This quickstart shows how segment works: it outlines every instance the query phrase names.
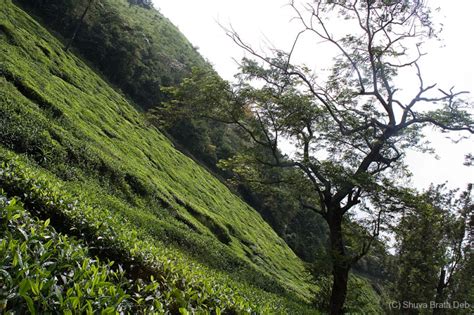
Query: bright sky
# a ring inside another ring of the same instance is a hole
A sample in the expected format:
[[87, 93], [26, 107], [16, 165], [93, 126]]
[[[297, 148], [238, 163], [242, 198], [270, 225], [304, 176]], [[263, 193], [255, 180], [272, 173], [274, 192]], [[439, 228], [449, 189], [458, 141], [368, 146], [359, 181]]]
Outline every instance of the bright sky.
[[[292, 44], [295, 35], [300, 29], [298, 22], [292, 20], [294, 13], [287, 5], [288, 0], [202, 0], [198, 1], [184, 0], [154, 0], [155, 6], [180, 29], [193, 45], [198, 47], [201, 54], [210, 61], [223, 78], [230, 80], [237, 71], [236, 60], [240, 60], [244, 55], [243, 51], [228, 38], [219, 23], [227, 27], [231, 25], [243, 39], [257, 48], [264, 49], [270, 45], [288, 51]], [[467, 90], [474, 94], [474, 39], [470, 34], [474, 28], [474, 20], [471, 15], [474, 10], [474, 1], [470, 0], [444, 1], [440, 0], [428, 0], [432, 7], [440, 7], [437, 20], [445, 25], [442, 35], [443, 42], [432, 45], [422, 65], [422, 70], [427, 84], [436, 82], [448, 89], [454, 85], [460, 90]], [[427, 188], [430, 183], [441, 183], [448, 181], [449, 186], [464, 188], [467, 182], [474, 182], [474, 167], [463, 167], [464, 155], [469, 152], [474, 153], [474, 138], [454, 144], [444, 136], [427, 129], [427, 134], [440, 158], [436, 159], [430, 155], [413, 152], [408, 155], [407, 160], [414, 175], [413, 185], [417, 188], [422, 189]], [[312, 42], [306, 41], [297, 50], [297, 60], [303, 60], [309, 67], [316, 67], [319, 62], [328, 56]], [[474, 95], [469, 96], [474, 100]]]

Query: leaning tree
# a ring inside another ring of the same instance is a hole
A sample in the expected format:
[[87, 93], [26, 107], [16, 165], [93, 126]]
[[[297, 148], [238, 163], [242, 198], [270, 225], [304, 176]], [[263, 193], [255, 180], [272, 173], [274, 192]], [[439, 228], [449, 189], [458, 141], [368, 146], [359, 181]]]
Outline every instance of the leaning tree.
[[[295, 172], [291, 173], [291, 180], [298, 183], [297, 193], [303, 206], [321, 215], [328, 224], [333, 283], [329, 305], [331, 314], [342, 314], [347, 292], [349, 272], [352, 266], [365, 255], [379, 233], [381, 224], [387, 217], [384, 200], [395, 197], [401, 184], [400, 177], [408, 174], [404, 159], [407, 148], [426, 150], [426, 144], [423, 140], [423, 129], [428, 126], [443, 131], [463, 131], [473, 134], [472, 105], [462, 99], [463, 92], [442, 88], [430, 83], [423, 77], [419, 61], [424, 55], [423, 42], [438, 35], [425, 0], [316, 0], [305, 4], [290, 3], [302, 27], [289, 52], [273, 49], [267, 54], [255, 50], [231, 29], [227, 34], [251, 56], [242, 61], [238, 83], [231, 85], [221, 81], [211, 72], [197, 72], [172, 91], [175, 99], [171, 104], [173, 110], [187, 108], [189, 112], [235, 124], [245, 131], [255, 146], [232, 162], [243, 162], [248, 164], [235, 168], [236, 172], [248, 173], [254, 163], [271, 168], [298, 169], [300, 178], [295, 181]], [[295, 64], [293, 56], [301, 39], [307, 40], [312, 35], [315, 41], [332, 45], [338, 52], [327, 76], [312, 72], [308, 67]], [[367, 228], [358, 234], [358, 242], [350, 241], [347, 236], [351, 226], [347, 219], [357, 209], [366, 211]], [[417, 91], [403, 91], [398, 77], [412, 72]], [[281, 155], [281, 143], [292, 143], [293, 151], [289, 156]], [[343, 21], [348, 27], [331, 30], [335, 25], [334, 21]], [[406, 97], [407, 92], [412, 92], [411, 97]]]

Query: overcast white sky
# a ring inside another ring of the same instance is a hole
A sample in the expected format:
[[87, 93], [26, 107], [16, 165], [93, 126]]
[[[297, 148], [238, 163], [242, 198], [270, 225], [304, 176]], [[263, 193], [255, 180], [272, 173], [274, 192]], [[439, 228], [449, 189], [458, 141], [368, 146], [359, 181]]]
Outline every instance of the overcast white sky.
[[[287, 50], [291, 47], [295, 34], [301, 29], [297, 21], [290, 21], [294, 16], [293, 11], [287, 6], [288, 0], [154, 0], [155, 7], [174, 23], [194, 45], [198, 47], [201, 54], [211, 62], [222, 77], [231, 80], [237, 71], [237, 63], [233, 60], [240, 60], [244, 55], [242, 50], [234, 44], [219, 25], [232, 25], [242, 38], [257, 48], [265, 49], [269, 43], [280, 49]], [[439, 43], [431, 45], [422, 65], [422, 70], [427, 83], [438, 82], [440, 87], [449, 88], [454, 85], [459, 89], [474, 92], [474, 38], [471, 33], [474, 29], [474, 21], [472, 14], [474, 7], [474, 0], [460, 0], [452, 1], [430, 0], [431, 7], [441, 7], [437, 20], [444, 24], [444, 28], [442, 45]], [[454, 145], [442, 135], [432, 132], [428, 135], [441, 159], [436, 160], [433, 156], [419, 153], [408, 154], [407, 160], [414, 175], [413, 183], [416, 188], [421, 189], [427, 188], [430, 183], [440, 183], [448, 181], [449, 186], [464, 188], [466, 183], [474, 181], [474, 167], [463, 167], [464, 154], [470, 152], [474, 153], [474, 137]], [[328, 56], [312, 42], [308, 41], [299, 46], [296, 57], [311, 67], [317, 67], [316, 63]]]

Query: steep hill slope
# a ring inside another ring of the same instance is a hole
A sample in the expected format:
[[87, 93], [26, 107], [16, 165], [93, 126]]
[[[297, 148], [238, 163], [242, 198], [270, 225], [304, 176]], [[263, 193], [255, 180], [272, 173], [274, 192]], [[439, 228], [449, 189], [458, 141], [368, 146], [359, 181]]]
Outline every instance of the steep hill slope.
[[[50, 0], [46, 1], [28, 0], [15, 0], [14, 3], [19, 3], [31, 14], [40, 17], [40, 21], [62, 37], [64, 45], [68, 43], [84, 10], [89, 8], [71, 46], [73, 52], [78, 52], [110, 81], [118, 87], [140, 107], [161, 117], [164, 113], [162, 101], [167, 99], [170, 95], [162, 92], [161, 88], [181, 82], [182, 78], [188, 76], [192, 66], [209, 69], [210, 65], [205, 62], [198, 52], [168, 19], [155, 10], [135, 5], [144, 1], [128, 0], [80, 0], [72, 1]], [[308, 262], [313, 262], [325, 248], [327, 241], [326, 225], [317, 214], [302, 208], [298, 200], [291, 195], [282, 193], [284, 189], [263, 192], [255, 190], [247, 183], [240, 182], [237, 189], [246, 202], [253, 206], [281, 237], [286, 241], [299, 257]], [[173, 138], [173, 142], [179, 145], [179, 150], [191, 156], [220, 176], [226, 178], [232, 177], [232, 172], [222, 170], [216, 165], [219, 160], [231, 158], [239, 152], [246, 149], [248, 143], [238, 129], [223, 123], [180, 114], [173, 111], [165, 119], [153, 120], [159, 128]]]
[[[93, 229], [88, 226], [100, 226], [101, 221], [108, 222], [108, 228], [118, 233], [125, 227], [133, 232], [128, 241], [146, 239], [149, 246], [156, 246], [156, 251], [166, 245], [172, 255], [183, 257], [181, 261], [192, 260], [230, 275], [235, 279], [303, 301], [310, 298], [310, 284], [303, 264], [261, 217], [200, 166], [173, 148], [172, 144], [154, 128], [148, 125], [143, 118], [125, 98], [111, 88], [83, 62], [70, 53], [64, 52], [60, 43], [36, 22], [9, 1], [2, 0], [0, 10], [0, 138], [3, 175], [8, 167], [21, 175], [17, 181], [7, 176], [0, 180], [0, 187], [10, 196], [17, 195], [24, 199], [26, 208], [43, 217], [52, 216], [51, 223], [62, 232], [76, 234], [78, 215], [71, 210], [55, 213], [49, 205], [31, 197], [34, 192], [48, 185], [57, 185], [54, 195], [70, 196], [57, 199], [59, 204], [78, 196], [82, 203], [96, 210], [87, 214], [83, 220], [86, 227], [78, 235], [93, 243], [93, 235], [100, 237], [100, 228]], [[121, 249], [133, 253], [141, 250], [128, 244]], [[33, 181], [38, 177], [44, 178], [39, 182]], [[110, 222], [102, 215], [111, 216]]]
[[[146, 9], [136, 5], [130, 5], [135, 1], [121, 0], [93, 0], [72, 44], [113, 83], [118, 86], [141, 106], [146, 107], [158, 104], [163, 98], [163, 94], [160, 90], [160, 86], [174, 85], [187, 75], [193, 66], [210, 67], [191, 44], [171, 22], [157, 11]], [[13, 2], [21, 4], [42, 17], [42, 22], [63, 36], [65, 42], [69, 42], [76, 29], [79, 20], [90, 1], [86, 0], [63, 1], [59, 0], [38, 1], [34, 0], [17, 0]]]

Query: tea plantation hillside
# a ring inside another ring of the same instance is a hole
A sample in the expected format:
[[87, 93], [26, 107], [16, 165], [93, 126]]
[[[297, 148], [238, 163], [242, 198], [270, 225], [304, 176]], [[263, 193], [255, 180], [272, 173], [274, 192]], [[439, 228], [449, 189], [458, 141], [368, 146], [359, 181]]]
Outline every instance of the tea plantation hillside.
[[[114, 89], [83, 61], [71, 52], [64, 52], [62, 43], [10, 0], [0, 0], [0, 312], [33, 313], [92, 313], [100, 310], [106, 314], [122, 313], [221, 314], [263, 313], [318, 314], [310, 304], [315, 293], [324, 289], [314, 286], [303, 263], [254, 209], [250, 207], [202, 167], [175, 149], [170, 141], [146, 120], [131, 102]], [[379, 313], [378, 298], [365, 280], [353, 277], [358, 290], [349, 298], [348, 309]]]
[[[228, 170], [223, 170], [217, 165], [218, 161], [228, 159], [248, 148], [248, 139], [234, 126], [173, 111], [167, 112], [163, 103], [173, 98], [163, 87], [175, 86], [181, 83], [184, 78], [190, 76], [192, 68], [203, 69], [211, 68], [198, 51], [169, 20], [158, 11], [149, 6], [150, 1], [134, 0], [77, 0], [73, 1], [51, 0], [13, 0], [17, 4], [60, 37], [65, 47], [69, 44], [70, 50], [81, 55], [90, 65], [99, 70], [102, 76], [116, 86], [142, 110], [146, 111], [150, 122], [154, 124], [169, 137], [179, 150], [207, 167], [212, 172], [225, 179], [231, 178], [234, 174]], [[312, 263], [324, 252], [327, 241], [326, 225], [318, 215], [300, 206], [299, 200], [290, 194], [285, 194], [284, 189], [265, 191], [256, 190], [248, 183], [239, 182], [234, 188], [242, 198], [254, 208], [305, 262]], [[87, 8], [87, 13], [78, 25], [83, 13]], [[74, 33], [74, 41], [70, 41]]]
[[[173, 148], [172, 144], [154, 128], [147, 125], [142, 117], [126, 99], [111, 88], [83, 62], [72, 54], [64, 52], [61, 44], [35, 21], [9, 1], [2, 0], [0, 8], [0, 153], [1, 160], [0, 187], [5, 198], [19, 197], [26, 209], [45, 220], [60, 232], [81, 238], [101, 260], [116, 260], [134, 277], [147, 279], [154, 273], [157, 278], [161, 267], [169, 273], [182, 275], [183, 283], [176, 287], [183, 296], [178, 306], [188, 308], [193, 291], [184, 293], [189, 281], [196, 287], [208, 288], [210, 298], [221, 299], [218, 295], [242, 286], [243, 301], [259, 301], [252, 305], [265, 305], [267, 297], [260, 289], [283, 295], [302, 303], [311, 297], [309, 278], [302, 263], [261, 217], [200, 166]], [[39, 290], [29, 286], [33, 293], [40, 294]]]

